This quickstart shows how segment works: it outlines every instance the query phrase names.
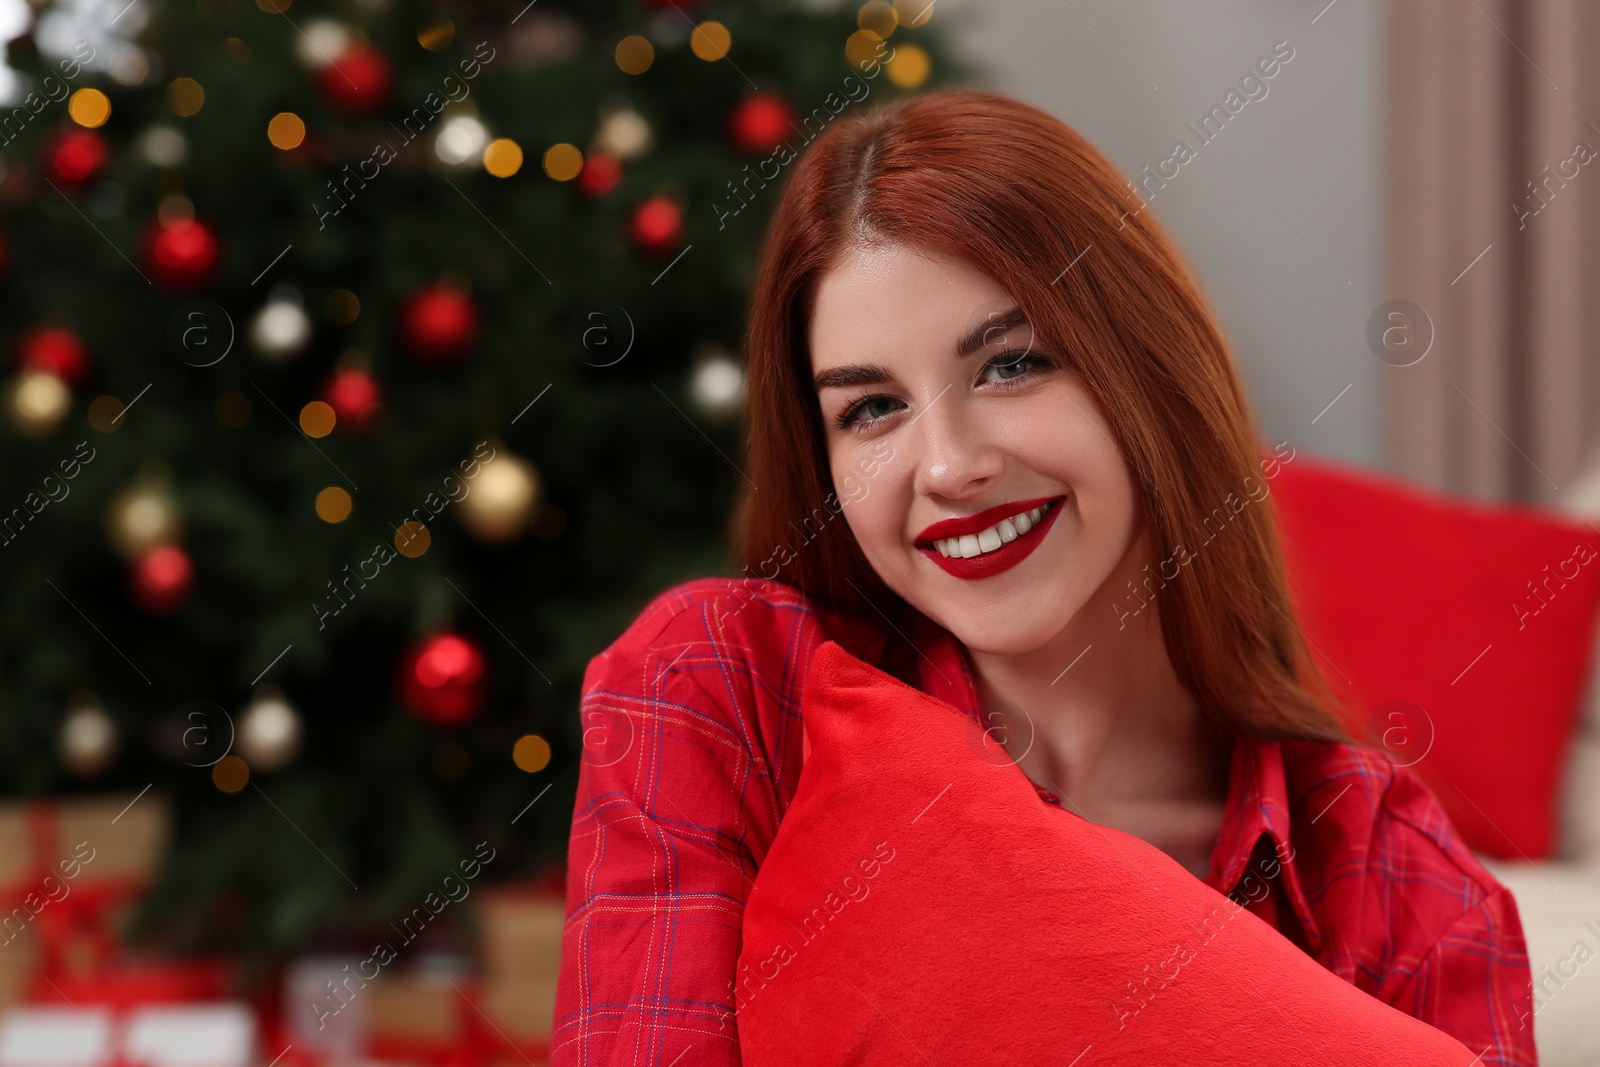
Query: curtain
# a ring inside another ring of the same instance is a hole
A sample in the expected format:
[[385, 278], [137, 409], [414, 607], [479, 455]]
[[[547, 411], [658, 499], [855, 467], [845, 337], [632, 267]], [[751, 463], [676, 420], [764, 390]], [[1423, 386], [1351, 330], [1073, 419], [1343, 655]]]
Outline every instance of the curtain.
[[1600, 6], [1589, 0], [1395, 0], [1388, 7], [1386, 70], [1387, 279], [1382, 301], [1368, 326], [1368, 344], [1385, 364], [1389, 467], [1402, 478], [1456, 495], [1551, 504], [1592, 457], [1600, 405], [1600, 356], [1595, 342], [1600, 303], [1600, 70], [1592, 55], [1600, 36]]

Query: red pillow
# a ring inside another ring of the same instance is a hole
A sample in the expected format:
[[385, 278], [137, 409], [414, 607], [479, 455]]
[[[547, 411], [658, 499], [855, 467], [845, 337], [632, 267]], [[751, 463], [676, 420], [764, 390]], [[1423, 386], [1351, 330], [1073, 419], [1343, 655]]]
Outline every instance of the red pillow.
[[1600, 537], [1592, 530], [1523, 508], [1459, 503], [1344, 467], [1301, 459], [1283, 465], [1271, 483], [1298, 614], [1323, 672], [1357, 717], [1352, 729], [1380, 744], [1385, 733], [1395, 761], [1411, 766], [1438, 797], [1469, 848], [1500, 858], [1543, 858], [1555, 850], [1559, 791], [1588, 672], [1600, 586]]
[[961, 711], [867, 664], [827, 640], [814, 652], [802, 698], [805, 759], [797, 790], [754, 881], [746, 906], [735, 994], [738, 1038], [746, 1067], [798, 1064], [985, 1063], [1184, 1064], [1466, 1065], [1473, 1057], [1457, 1040], [1343, 982], [1254, 915], [1203, 883], [1158, 849], [1131, 835], [1042, 803], [1021, 771]]

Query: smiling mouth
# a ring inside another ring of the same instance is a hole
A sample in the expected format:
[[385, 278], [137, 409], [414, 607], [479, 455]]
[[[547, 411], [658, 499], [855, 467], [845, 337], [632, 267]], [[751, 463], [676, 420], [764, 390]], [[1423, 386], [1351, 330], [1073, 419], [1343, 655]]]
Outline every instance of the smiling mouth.
[[1056, 498], [1036, 507], [1005, 518], [993, 525], [976, 533], [927, 541], [917, 542], [917, 547], [936, 550], [943, 558], [967, 559], [974, 558], [996, 551], [1027, 533], [1047, 515], [1060, 506], [1062, 499]]
[[[1049, 500], [1031, 509], [1006, 518], [989, 528], [975, 533], [916, 543], [917, 551], [932, 564], [953, 578], [964, 580], [980, 580], [1006, 573], [1030, 557], [1040, 546], [1062, 512], [1066, 497]], [[974, 547], [977, 554], [966, 555]], [[1008, 531], [1015, 535], [1007, 539]]]

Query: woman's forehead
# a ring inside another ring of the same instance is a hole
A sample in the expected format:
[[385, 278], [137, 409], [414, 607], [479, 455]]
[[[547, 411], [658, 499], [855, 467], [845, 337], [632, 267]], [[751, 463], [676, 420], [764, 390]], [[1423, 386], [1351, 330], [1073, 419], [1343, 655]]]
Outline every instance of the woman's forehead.
[[998, 283], [966, 263], [898, 246], [854, 252], [821, 278], [809, 325], [809, 348], [813, 370], [890, 355], [897, 351], [930, 352], [949, 359], [972, 352], [974, 338], [980, 348], [1015, 342], [1020, 335], [1025, 343], [1029, 328], [1014, 301]]

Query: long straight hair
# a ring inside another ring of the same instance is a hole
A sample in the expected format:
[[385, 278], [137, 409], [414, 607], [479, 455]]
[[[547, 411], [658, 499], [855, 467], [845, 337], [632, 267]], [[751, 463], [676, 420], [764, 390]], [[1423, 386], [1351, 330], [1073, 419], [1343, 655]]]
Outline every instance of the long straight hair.
[[[1177, 676], [1215, 727], [1267, 739], [1348, 741], [1336, 703], [1295, 622], [1273, 517], [1266, 506], [1227, 508], [1261, 472], [1261, 453], [1253, 417], [1219, 328], [1176, 248], [1116, 169], [1074, 129], [1044, 111], [1000, 94], [971, 89], [927, 91], [836, 121], [795, 162], [764, 239], [748, 327], [747, 488], [733, 519], [734, 565], [748, 577], [777, 578], [829, 609], [874, 618], [885, 604], [908, 607], [875, 573], [837, 511], [819, 402], [811, 384], [809, 327], [818, 281], [853, 249], [867, 243], [897, 243], [962, 260], [996, 281], [1022, 308], [1043, 352], [1062, 354], [1103, 411], [1138, 484], [1150, 524], [1154, 571], [1222, 509], [1227, 528], [1193, 554], [1163, 590], [1158, 611], [1167, 652]], [[803, 526], [816, 532], [801, 548], [773, 555]]]

